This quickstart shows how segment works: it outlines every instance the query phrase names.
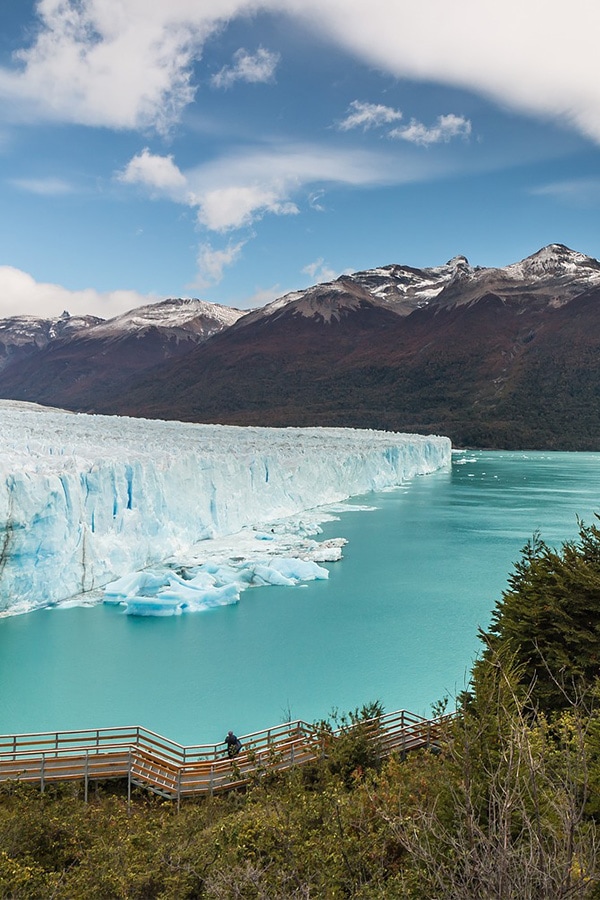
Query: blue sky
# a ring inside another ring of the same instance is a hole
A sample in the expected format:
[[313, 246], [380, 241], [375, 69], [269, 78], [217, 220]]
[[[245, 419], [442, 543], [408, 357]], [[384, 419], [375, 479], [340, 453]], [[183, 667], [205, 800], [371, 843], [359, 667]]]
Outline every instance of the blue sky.
[[552, 242], [561, 242], [596, 257], [600, 256], [600, 87], [596, 48], [600, 11], [596, 0], [572, 0], [567, 8], [553, 0], [505, 0], [501, 5], [469, 0], [154, 0], [2, 0], [0, 11], [0, 315], [90, 313], [106, 317], [163, 297], [194, 296], [244, 309], [344, 272], [393, 263], [435, 266], [460, 253], [477, 265], [506, 265]]

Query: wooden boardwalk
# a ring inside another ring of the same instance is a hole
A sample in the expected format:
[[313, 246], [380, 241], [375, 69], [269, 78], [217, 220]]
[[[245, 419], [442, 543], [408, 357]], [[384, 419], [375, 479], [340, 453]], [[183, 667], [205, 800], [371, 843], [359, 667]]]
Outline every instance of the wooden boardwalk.
[[[127, 779], [129, 799], [133, 784], [179, 802], [183, 798], [201, 794], [213, 794], [242, 786], [268, 772], [281, 771], [327, 756], [328, 747], [341, 732], [325, 732], [303, 721], [296, 721], [242, 736], [243, 751], [232, 761], [227, 756], [224, 743], [208, 745], [183, 746], [139, 726], [134, 727], [11, 735], [0, 735], [0, 781], [38, 782], [42, 792], [47, 784], [65, 781], [83, 781], [86, 801], [90, 782], [109, 779]], [[362, 723], [384, 756], [394, 752], [403, 754], [419, 748], [435, 746], [451, 715], [429, 720], [401, 710]]]

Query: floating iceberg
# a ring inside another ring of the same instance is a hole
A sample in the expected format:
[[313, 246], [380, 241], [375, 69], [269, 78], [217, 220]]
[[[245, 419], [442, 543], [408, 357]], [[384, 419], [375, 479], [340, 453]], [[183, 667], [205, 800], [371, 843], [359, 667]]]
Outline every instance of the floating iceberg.
[[272, 557], [263, 561], [241, 559], [234, 564], [209, 563], [195, 567], [178, 568], [186, 573], [184, 577], [167, 566], [151, 572], [145, 571], [126, 576], [104, 587], [104, 603], [123, 605], [128, 615], [178, 615], [184, 612], [197, 612], [238, 602], [241, 592], [251, 586], [264, 586], [269, 585], [292, 586], [311, 580], [328, 578], [328, 570], [308, 559]]
[[[305, 511], [403, 483], [415, 475], [431, 472], [449, 464], [451, 449], [448, 438], [334, 428], [246, 428], [76, 414], [0, 400], [0, 614], [14, 614], [55, 604], [108, 585], [105, 599], [126, 604], [129, 611], [151, 609], [160, 614], [236, 601], [240, 590], [252, 583], [295, 583], [327, 572], [318, 563], [340, 557], [340, 542], [327, 546], [307, 539], [320, 515], [309, 516]], [[246, 552], [236, 563], [238, 545], [219, 550], [219, 540], [237, 533], [271, 553]], [[211, 574], [209, 546], [222, 557]], [[171, 560], [169, 565], [152, 575], [152, 566]], [[297, 540], [304, 541], [304, 551], [298, 551]], [[182, 561], [183, 577], [175, 561]]]

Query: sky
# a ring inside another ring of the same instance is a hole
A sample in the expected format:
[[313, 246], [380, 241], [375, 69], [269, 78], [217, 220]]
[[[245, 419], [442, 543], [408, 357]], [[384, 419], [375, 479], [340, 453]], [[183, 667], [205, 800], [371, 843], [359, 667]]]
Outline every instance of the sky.
[[397, 263], [420, 267], [440, 265], [460, 253], [474, 265], [503, 266], [525, 257], [549, 243], [559, 242], [595, 257], [600, 256], [600, 84], [597, 47], [600, 15], [598, 0], [502, 0], [274, 0], [0, 0], [0, 316], [90, 314], [108, 318], [143, 304], [171, 297], [195, 297], [244, 309], [347, 272]]

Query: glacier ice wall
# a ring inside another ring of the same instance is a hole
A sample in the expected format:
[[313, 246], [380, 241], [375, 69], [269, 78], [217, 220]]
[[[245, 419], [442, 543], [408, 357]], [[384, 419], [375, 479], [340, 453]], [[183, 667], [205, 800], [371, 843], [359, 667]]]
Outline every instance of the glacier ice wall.
[[0, 616], [42, 607], [102, 586], [122, 575], [187, 551], [197, 541], [237, 532], [245, 526], [267, 522], [306, 510], [398, 484], [415, 475], [430, 472], [449, 464], [451, 448], [449, 438], [335, 428], [248, 428], [76, 414], [0, 400]]

